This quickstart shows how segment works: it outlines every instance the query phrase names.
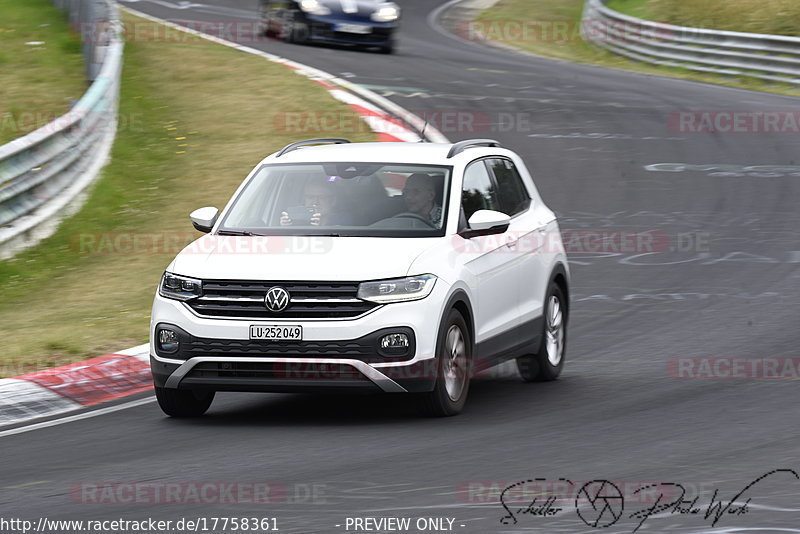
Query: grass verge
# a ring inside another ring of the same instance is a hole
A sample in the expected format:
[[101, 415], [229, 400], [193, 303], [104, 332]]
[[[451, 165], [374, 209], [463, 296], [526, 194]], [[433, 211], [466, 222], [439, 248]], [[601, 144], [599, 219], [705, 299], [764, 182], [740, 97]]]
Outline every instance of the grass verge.
[[[341, 117], [342, 124], [353, 125], [361, 122], [347, 106], [331, 98], [323, 88], [287, 68], [264, 59], [192, 37], [173, 39], [136, 39], [126, 44], [120, 106], [120, 125], [110, 161], [79, 214], [63, 222], [55, 235], [11, 260], [0, 262], [0, 336], [4, 339], [0, 376], [11, 376], [129, 347], [147, 341], [150, 308], [156, 285], [164, 268], [188, 240], [196, 236], [186, 215], [193, 209], [207, 204], [222, 207], [247, 173], [267, 154], [299, 138], [341, 136], [343, 132], [326, 129], [298, 133], [282, 128], [286, 113], [299, 112], [305, 117]], [[376, 140], [370, 131], [347, 133], [354, 142]], [[128, 15], [125, 24], [153, 24]], [[162, 239], [165, 232], [176, 239]], [[130, 239], [141, 238], [138, 246]], [[165, 35], [155, 30], [149, 35]]]
[[744, 32], [796, 36], [800, 35], [800, 3], [794, 0], [612, 0], [607, 5], [614, 10], [641, 18], [685, 26]]
[[57, 8], [48, 0], [0, 0], [0, 145], [33, 131], [68, 111], [74, 101], [80, 98], [86, 89], [85, 73], [81, 47], [80, 36], [69, 28], [66, 14]]
[[[592, 64], [676, 78], [687, 79], [753, 90], [800, 96], [800, 89], [790, 84], [774, 83], [744, 77], [707, 74], [676, 67], [664, 67], [633, 61], [581, 40], [580, 31], [584, 0], [501, 0], [498, 4], [480, 13], [476, 20], [476, 26], [491, 39], [536, 54], [575, 62]], [[630, 13], [642, 16], [635, 3], [639, 0], [624, 0]], [[691, 4], [697, 0], [685, 0]]]

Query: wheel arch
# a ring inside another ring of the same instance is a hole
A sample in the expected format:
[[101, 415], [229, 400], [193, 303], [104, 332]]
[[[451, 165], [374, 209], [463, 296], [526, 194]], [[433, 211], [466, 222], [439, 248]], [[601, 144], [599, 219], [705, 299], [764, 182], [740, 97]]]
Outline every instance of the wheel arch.
[[470, 343], [474, 349], [475, 345], [475, 322], [474, 315], [470, 299], [466, 292], [461, 289], [457, 289], [449, 298], [440, 317], [439, 324], [439, 332], [437, 335], [437, 348], [438, 346], [438, 336], [441, 335], [441, 327], [451, 310], [455, 309], [461, 314], [465, 321], [469, 331]]
[[[568, 319], [571, 306], [569, 287], [569, 275], [567, 270], [563, 263], [560, 262], [556, 264], [551, 272], [546, 291], [547, 292], [552, 284], [556, 284], [564, 294], [566, 307], [566, 314]], [[545, 294], [544, 298], [546, 299], [547, 295]]]

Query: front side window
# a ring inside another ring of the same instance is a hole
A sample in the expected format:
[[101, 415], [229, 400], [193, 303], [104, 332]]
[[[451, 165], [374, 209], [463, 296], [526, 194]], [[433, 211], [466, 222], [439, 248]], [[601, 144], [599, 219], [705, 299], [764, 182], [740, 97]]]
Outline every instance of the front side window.
[[520, 175], [513, 163], [509, 159], [495, 158], [486, 160], [487, 164], [494, 175], [497, 185], [497, 194], [500, 211], [510, 216], [513, 216], [526, 210], [530, 205], [531, 200]]
[[494, 184], [483, 160], [472, 163], [465, 172], [462, 190], [462, 209], [467, 220], [471, 217], [473, 213], [479, 210], [499, 210], [498, 202]]
[[243, 232], [255, 234], [304, 235], [327, 235], [384, 237], [443, 236], [446, 214], [446, 204], [451, 174], [451, 167], [384, 163], [340, 163], [276, 164], [263, 166], [235, 199], [220, 228], [221, 233]]

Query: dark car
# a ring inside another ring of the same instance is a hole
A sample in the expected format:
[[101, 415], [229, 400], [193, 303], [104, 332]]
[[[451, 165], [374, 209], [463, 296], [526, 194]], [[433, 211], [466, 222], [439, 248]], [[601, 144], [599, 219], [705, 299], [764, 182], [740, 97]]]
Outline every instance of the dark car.
[[392, 53], [395, 45], [394, 36], [400, 17], [400, 10], [397, 4], [380, 0], [261, 0], [261, 14], [266, 34], [275, 36], [287, 42], [302, 43], [314, 41], [327, 43], [376, 47], [383, 53]]

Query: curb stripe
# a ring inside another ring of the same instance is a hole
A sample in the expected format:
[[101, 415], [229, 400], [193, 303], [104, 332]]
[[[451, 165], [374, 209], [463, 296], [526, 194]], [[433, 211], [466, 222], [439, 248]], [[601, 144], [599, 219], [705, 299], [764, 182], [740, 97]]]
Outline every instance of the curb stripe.
[[83, 406], [90, 406], [153, 388], [149, 364], [136, 357], [116, 354], [108, 354], [85, 361], [67, 365], [62, 367], [40, 371], [17, 378], [36, 384]]
[[71, 411], [80, 408], [81, 405], [33, 383], [18, 379], [0, 379], [0, 425], [9, 425], [37, 418]]

